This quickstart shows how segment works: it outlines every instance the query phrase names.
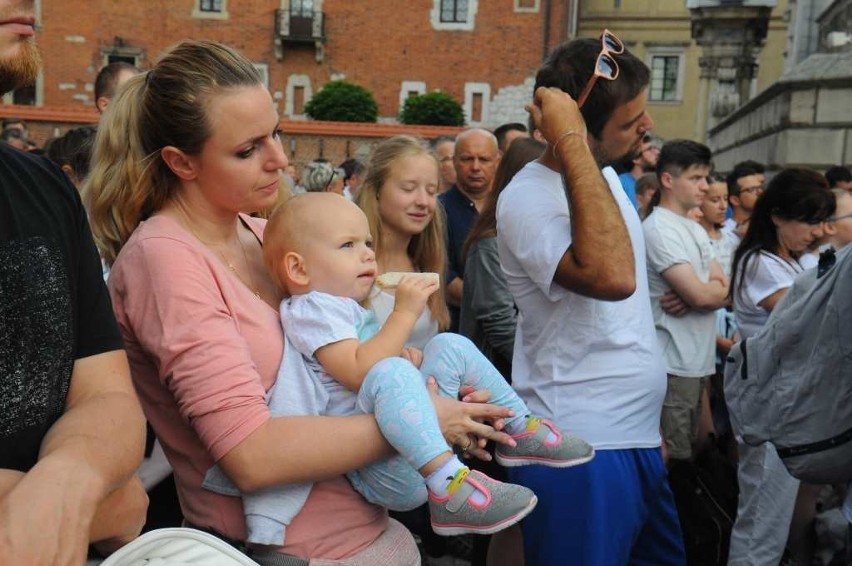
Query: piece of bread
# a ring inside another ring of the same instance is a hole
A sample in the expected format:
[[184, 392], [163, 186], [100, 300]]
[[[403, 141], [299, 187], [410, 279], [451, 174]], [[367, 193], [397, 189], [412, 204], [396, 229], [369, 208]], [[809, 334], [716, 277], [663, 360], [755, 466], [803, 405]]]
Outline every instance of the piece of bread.
[[382, 289], [393, 289], [397, 287], [399, 283], [404, 277], [423, 278], [433, 280], [437, 283], [440, 283], [440, 276], [438, 273], [430, 272], [421, 273], [415, 272], [387, 272], [378, 276], [375, 283]]

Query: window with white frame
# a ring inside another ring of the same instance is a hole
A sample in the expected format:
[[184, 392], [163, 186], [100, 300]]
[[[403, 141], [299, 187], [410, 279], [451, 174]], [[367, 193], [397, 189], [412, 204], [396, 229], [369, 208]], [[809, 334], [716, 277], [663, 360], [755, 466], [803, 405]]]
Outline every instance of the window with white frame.
[[288, 77], [285, 96], [285, 115], [290, 117], [300, 118], [304, 118], [304, 106], [312, 98], [312, 90], [310, 76], [302, 74], [293, 74]]
[[469, 31], [474, 29], [475, 22], [475, 18], [478, 8], [478, 0], [433, 0], [433, 7], [430, 14], [431, 23], [433, 28], [437, 30], [464, 30]]
[[44, 80], [43, 73], [40, 71], [34, 84], [23, 86], [1, 95], [0, 96], [4, 104], [11, 104], [35, 106], [41, 106], [43, 103], [43, 84]]
[[105, 47], [101, 49], [102, 67], [117, 62], [122, 62], [127, 63], [141, 69], [143, 57], [143, 52], [141, 48], [123, 45], [119, 46], [115, 46]]
[[651, 72], [649, 91], [649, 100], [656, 102], [677, 102], [682, 100], [684, 65], [684, 56], [682, 50], [666, 49], [649, 50], [649, 65]]
[[223, 0], [199, 0], [199, 11], [204, 12], [217, 12], [221, 13], [223, 10]]
[[399, 107], [401, 111], [407, 99], [412, 96], [421, 95], [426, 93], [426, 83], [422, 81], [402, 81], [399, 96]]
[[268, 65], [265, 63], [254, 63], [253, 65], [257, 71], [260, 76], [262, 84], [268, 89], [269, 87], [269, 80]]
[[540, 0], [514, 0], [514, 12], [524, 12], [535, 13], [539, 11]]
[[490, 107], [491, 89], [490, 84], [477, 82], [466, 82], [464, 88], [464, 93], [465, 99], [463, 109], [465, 114], [466, 122], [471, 126], [479, 126], [488, 122]]
[[223, 19], [227, 19], [228, 15], [227, 10], [227, 4], [228, 0], [196, 0], [192, 16], [196, 18]]
[[440, 0], [440, 21], [443, 23], [463, 23], [467, 22], [468, 16], [468, 0]]
[[312, 18], [314, 14], [314, 0], [290, 0], [290, 12], [291, 16], [296, 16], [301, 17]]

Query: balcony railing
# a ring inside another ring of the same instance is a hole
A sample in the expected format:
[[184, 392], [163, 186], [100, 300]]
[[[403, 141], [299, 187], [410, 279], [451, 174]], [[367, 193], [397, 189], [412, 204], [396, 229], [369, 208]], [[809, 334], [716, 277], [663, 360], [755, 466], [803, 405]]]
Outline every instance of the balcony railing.
[[319, 41], [324, 41], [324, 16], [322, 11], [304, 11], [294, 12], [284, 9], [280, 9], [276, 11], [276, 35], [282, 40], [286, 42], [302, 42], [311, 43]]

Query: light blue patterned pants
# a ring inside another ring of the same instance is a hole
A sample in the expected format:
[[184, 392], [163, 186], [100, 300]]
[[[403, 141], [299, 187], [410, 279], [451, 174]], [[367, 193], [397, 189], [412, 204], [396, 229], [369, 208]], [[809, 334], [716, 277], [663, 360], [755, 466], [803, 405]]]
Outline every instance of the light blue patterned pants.
[[364, 413], [374, 414], [384, 436], [400, 455], [381, 461], [347, 474], [355, 489], [371, 502], [398, 511], [413, 509], [426, 501], [427, 494], [424, 480], [417, 470], [449, 449], [443, 436], [425, 384], [427, 376], [435, 376], [441, 394], [456, 398], [461, 385], [490, 390], [492, 404], [511, 408], [516, 416], [506, 422], [521, 419], [529, 413], [527, 407], [496, 369], [467, 338], [451, 333], [441, 333], [428, 342], [423, 352], [423, 362], [419, 370], [401, 357], [388, 358], [377, 363], [367, 375], [358, 393], [357, 407]]

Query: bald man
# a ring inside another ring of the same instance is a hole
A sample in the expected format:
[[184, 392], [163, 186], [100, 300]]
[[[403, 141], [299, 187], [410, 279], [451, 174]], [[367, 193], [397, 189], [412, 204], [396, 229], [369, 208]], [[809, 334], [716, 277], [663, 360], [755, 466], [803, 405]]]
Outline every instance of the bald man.
[[452, 319], [450, 330], [454, 332], [458, 331], [459, 308], [463, 287], [464, 259], [462, 255], [462, 247], [490, 192], [501, 155], [496, 137], [490, 132], [483, 129], [473, 128], [461, 132], [456, 139], [453, 160], [456, 176], [456, 184], [438, 198], [446, 212], [446, 241], [448, 260], [446, 296]]

